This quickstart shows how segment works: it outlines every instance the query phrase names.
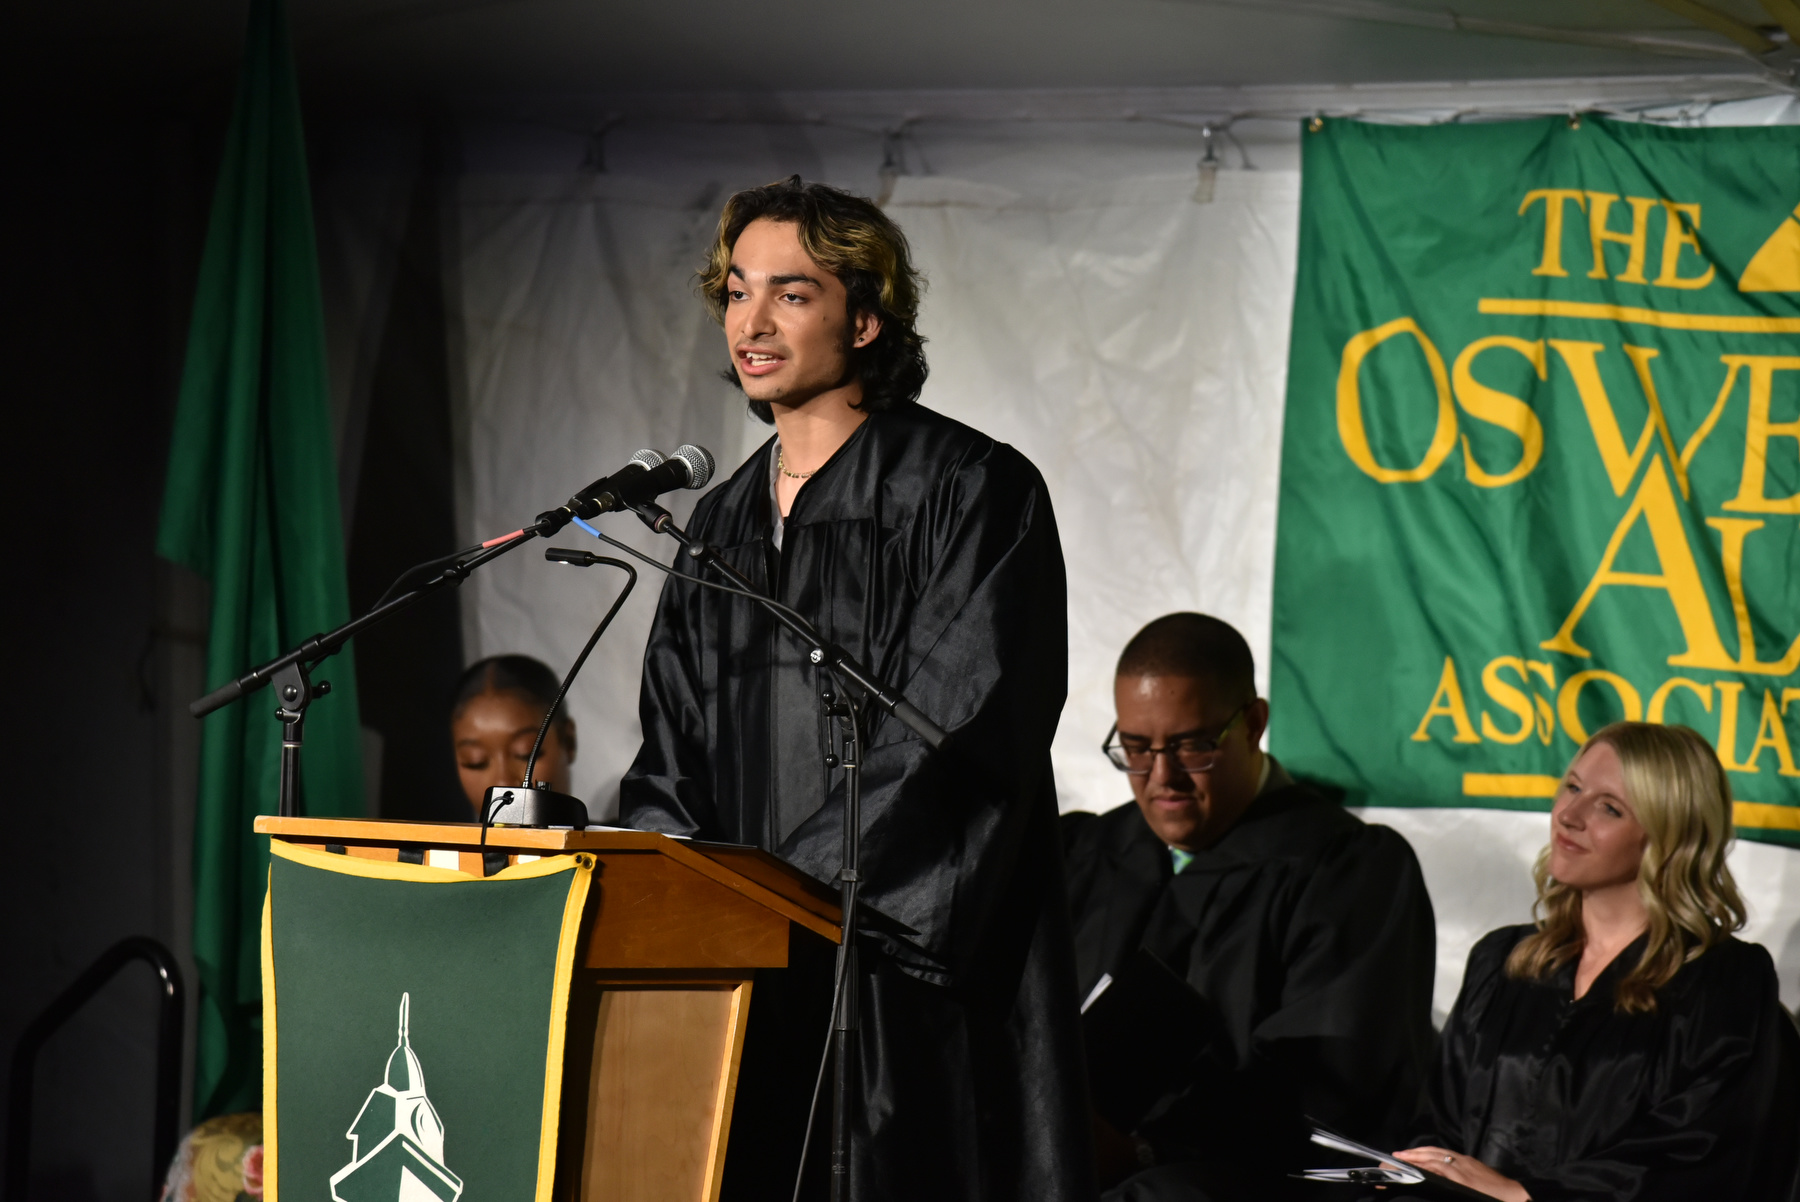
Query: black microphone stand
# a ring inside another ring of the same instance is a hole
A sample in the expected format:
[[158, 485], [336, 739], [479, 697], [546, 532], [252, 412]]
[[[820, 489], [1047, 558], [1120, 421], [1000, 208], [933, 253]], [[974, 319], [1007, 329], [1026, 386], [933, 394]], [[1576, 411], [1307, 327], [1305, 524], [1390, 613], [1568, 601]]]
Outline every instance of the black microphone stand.
[[393, 598], [327, 633], [313, 636], [294, 649], [258, 667], [190, 704], [189, 711], [199, 719], [273, 682], [280, 704], [275, 715], [283, 726], [278, 813], [285, 818], [298, 815], [298, 772], [305, 714], [310, 703], [331, 691], [328, 680], [313, 684], [309, 675], [326, 659], [341, 649], [351, 638], [433, 594], [459, 585], [477, 568], [547, 531], [540, 529], [553, 521], [553, 514], [546, 514], [536, 523], [481, 548], [467, 559], [457, 559], [429, 581]]
[[[857, 1047], [855, 1039], [860, 1014], [858, 950], [855, 937], [860, 885], [860, 773], [863, 755], [861, 715], [854, 701], [838, 701], [833, 690], [820, 695], [827, 718], [847, 718], [848, 728], [844, 741], [845, 798], [841, 882], [842, 925], [831, 1041], [833, 1067], [832, 1141], [829, 1194], [831, 1202], [845, 1202], [849, 1197], [852, 1133], [850, 1124], [852, 1100], [856, 1090]], [[826, 761], [828, 769], [837, 757], [828, 742]]]
[[[389, 600], [386, 596], [370, 611], [327, 633], [311, 637], [295, 649], [264, 664], [190, 704], [190, 713], [198, 719], [273, 682], [277, 685], [281, 704], [275, 715], [283, 724], [278, 812], [284, 818], [298, 813], [298, 770], [305, 712], [311, 702], [329, 693], [329, 681], [313, 685], [309, 673], [354, 636], [443, 589], [458, 586], [474, 570], [531, 539], [552, 536], [577, 517], [586, 518], [624, 507], [625, 486], [664, 463], [662, 455], [641, 450], [628, 467], [636, 466], [636, 473], [627, 479], [624, 472], [598, 481], [557, 509], [541, 513], [533, 523], [512, 534], [483, 544], [466, 560], [459, 551], [445, 569], [424, 584]], [[676, 451], [689, 480], [685, 485], [671, 478], [660, 489], [702, 486], [712, 471], [711, 456], [698, 448], [683, 447]], [[440, 560], [418, 565], [402, 575], [396, 585], [416, 572], [435, 566]]]
[[[840, 943], [836, 965], [831, 1042], [834, 1072], [830, 1199], [841, 1202], [849, 1197], [851, 1158], [851, 1106], [856, 1088], [856, 1033], [859, 1027], [859, 982], [856, 934], [860, 883], [860, 775], [864, 751], [862, 707], [828, 687], [821, 691], [821, 707], [828, 724], [825, 763], [827, 769], [842, 767], [845, 772], [842, 866], [838, 875], [841, 899]], [[734, 586], [734, 590], [758, 602], [779, 622], [811, 647], [808, 660], [834, 674], [842, 673], [872, 701], [893, 714], [935, 750], [944, 742], [946, 732], [839, 646], [829, 641], [805, 618], [765, 594], [722, 558], [717, 549], [696, 539], [676, 525], [669, 511], [651, 502], [632, 506], [650, 529], [674, 538], [692, 561], [710, 567]], [[837, 754], [836, 723], [845, 722], [842, 759]], [[806, 1138], [810, 1144], [811, 1115]], [[804, 1174], [805, 1146], [800, 1173]]]

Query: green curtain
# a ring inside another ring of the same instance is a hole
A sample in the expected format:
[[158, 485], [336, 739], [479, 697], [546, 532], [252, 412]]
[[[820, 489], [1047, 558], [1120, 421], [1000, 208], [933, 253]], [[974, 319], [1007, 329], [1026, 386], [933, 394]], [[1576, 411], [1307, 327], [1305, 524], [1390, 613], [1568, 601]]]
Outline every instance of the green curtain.
[[[251, 0], [245, 58], [205, 242], [173, 435], [157, 551], [212, 581], [207, 680], [213, 688], [348, 618], [346, 571], [329, 406], [323, 318], [299, 99], [281, 0]], [[253, 817], [276, 811], [280, 736], [272, 693], [264, 690], [205, 719], [195, 825], [195, 954], [200, 976], [195, 1117], [261, 1107], [260, 910], [267, 880], [268, 841], [251, 833]], [[354, 664], [348, 650], [315, 675], [336, 686], [307, 712], [301, 784], [304, 813], [357, 816], [364, 812]]]

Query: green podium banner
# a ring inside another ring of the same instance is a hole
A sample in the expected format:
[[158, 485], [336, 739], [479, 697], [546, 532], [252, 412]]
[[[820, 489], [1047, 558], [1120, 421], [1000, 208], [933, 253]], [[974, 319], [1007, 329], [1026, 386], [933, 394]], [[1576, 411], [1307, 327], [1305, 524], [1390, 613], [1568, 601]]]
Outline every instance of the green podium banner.
[[448, 870], [303, 850], [276, 841], [263, 920], [265, 1198], [274, 1202], [549, 1202], [554, 1183], [565, 1025], [571, 978], [594, 861], [586, 855], [563, 856], [515, 866], [485, 880]]
[[1313, 120], [1304, 134], [1300, 251], [1285, 419], [1273, 613], [1272, 748], [1292, 768], [1371, 804], [1548, 809], [1567, 760], [1590, 732], [1618, 718], [1687, 724], [1713, 742], [1732, 781], [1741, 835], [1800, 845], [1800, 322], [1800, 127], [1680, 129], [1586, 117], [1422, 128]]

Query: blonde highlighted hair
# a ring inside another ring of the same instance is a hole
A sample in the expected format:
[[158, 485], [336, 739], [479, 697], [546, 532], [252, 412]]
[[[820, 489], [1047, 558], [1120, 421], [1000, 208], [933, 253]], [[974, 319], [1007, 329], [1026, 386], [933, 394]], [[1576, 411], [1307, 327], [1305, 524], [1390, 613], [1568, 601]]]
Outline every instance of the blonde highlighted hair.
[[[722, 323], [726, 311], [733, 249], [746, 226], [759, 218], [793, 225], [804, 253], [844, 283], [851, 316], [863, 311], [879, 318], [882, 328], [868, 345], [851, 351], [852, 364], [864, 390], [859, 408], [876, 413], [917, 401], [928, 373], [923, 338], [915, 328], [924, 280], [913, 264], [905, 233], [872, 201], [820, 183], [807, 183], [798, 176], [736, 193], [726, 201], [707, 260], [697, 274], [698, 289], [714, 319]], [[769, 403], [752, 400], [750, 410], [765, 423], [773, 421]], [[721, 374], [728, 382], [742, 386], [734, 367]]]
[[[1732, 805], [1729, 781], [1712, 747], [1697, 732], [1685, 727], [1622, 721], [1605, 727], [1587, 740], [1574, 759], [1599, 742], [1609, 744], [1621, 759], [1627, 804], [1647, 836], [1636, 884], [1648, 918], [1648, 943], [1638, 964], [1617, 985], [1614, 1008], [1627, 1014], [1654, 1011], [1656, 993], [1688, 962], [1745, 925], [1745, 908], [1726, 860], [1732, 837]], [[1550, 847], [1545, 847], [1533, 868], [1538, 897], [1534, 910], [1538, 930], [1514, 947], [1505, 966], [1508, 976], [1539, 981], [1580, 955], [1584, 945], [1580, 892], [1550, 877]]]

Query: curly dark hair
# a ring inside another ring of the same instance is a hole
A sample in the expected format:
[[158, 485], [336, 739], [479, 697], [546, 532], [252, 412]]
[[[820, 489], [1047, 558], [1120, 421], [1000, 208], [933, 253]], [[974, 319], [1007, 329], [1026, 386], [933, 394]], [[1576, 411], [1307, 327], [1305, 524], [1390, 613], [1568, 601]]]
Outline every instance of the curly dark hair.
[[[734, 193], [725, 204], [708, 260], [698, 274], [699, 288], [715, 320], [724, 323], [732, 250], [748, 224], [762, 218], [795, 225], [801, 246], [811, 258], [833, 273], [847, 289], [849, 315], [866, 312], [880, 318], [881, 332], [865, 347], [851, 349], [852, 362], [864, 392], [859, 408], [876, 413], [917, 401], [928, 373], [922, 338], [915, 327], [923, 279], [911, 263], [908, 241], [899, 227], [868, 199], [793, 175], [782, 181]], [[771, 405], [752, 400], [748, 407], [762, 422], [773, 423]], [[722, 377], [742, 387], [736, 368], [727, 368]]]

